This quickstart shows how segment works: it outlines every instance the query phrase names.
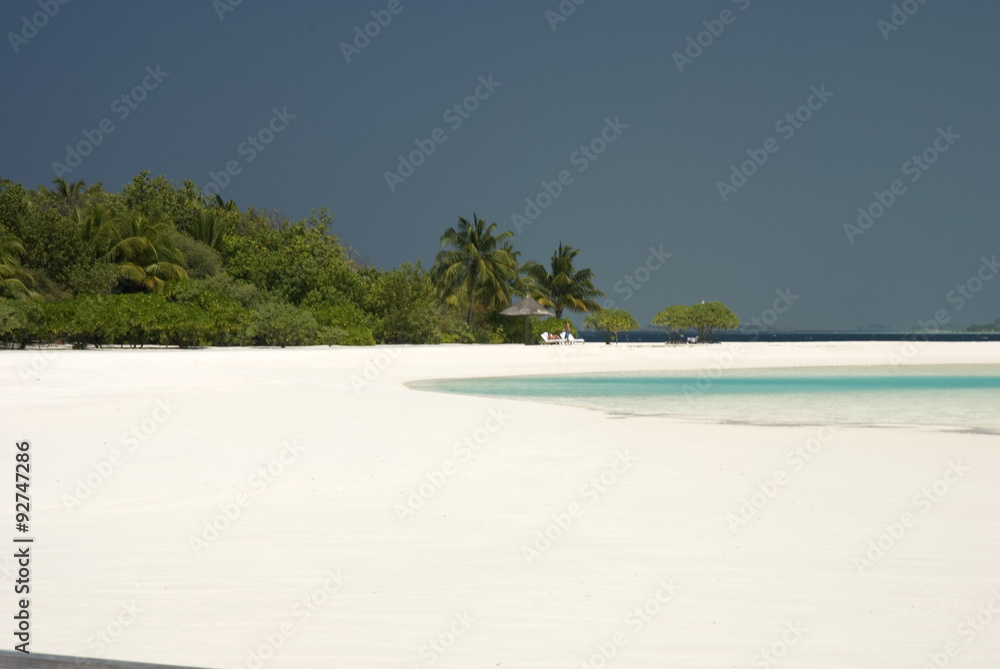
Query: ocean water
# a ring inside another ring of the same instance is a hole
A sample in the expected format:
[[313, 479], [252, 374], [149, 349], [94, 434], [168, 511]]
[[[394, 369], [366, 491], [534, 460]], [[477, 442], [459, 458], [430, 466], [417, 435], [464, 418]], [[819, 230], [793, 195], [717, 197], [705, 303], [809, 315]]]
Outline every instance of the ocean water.
[[959, 366], [893, 367], [893, 368], [850, 367], [712, 371], [713, 376], [700, 372], [604, 374], [446, 379], [415, 382], [408, 385], [419, 390], [503, 397], [578, 406], [619, 415], [656, 415], [694, 421], [783, 425], [821, 424], [903, 426], [931, 426], [952, 429], [961, 428], [987, 432], [1000, 432], [1000, 366]]
[[[921, 331], [912, 332], [902, 331], [782, 331], [746, 332], [738, 330], [713, 333], [713, 339], [720, 342], [801, 342], [826, 341], [1000, 341], [1000, 332], [939, 332], [925, 333]], [[619, 333], [621, 342], [639, 342], [643, 343], [666, 342], [670, 339], [662, 328]], [[604, 333], [581, 329], [581, 336], [590, 341], [601, 343], [604, 339]], [[688, 332], [689, 337], [695, 333]]]

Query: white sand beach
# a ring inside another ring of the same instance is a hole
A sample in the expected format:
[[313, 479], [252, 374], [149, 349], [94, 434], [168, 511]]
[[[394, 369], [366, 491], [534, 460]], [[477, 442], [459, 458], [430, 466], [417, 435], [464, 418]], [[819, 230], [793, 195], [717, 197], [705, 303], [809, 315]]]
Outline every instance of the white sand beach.
[[[31, 440], [31, 651], [227, 669], [644, 667], [914, 668], [927, 666], [996, 669], [1000, 659], [1000, 434], [921, 427], [772, 426], [698, 423], [659, 417], [624, 417], [568, 406], [411, 390], [405, 382], [431, 378], [590, 372], [845, 365], [1000, 364], [1000, 343], [865, 342], [696, 346], [482, 346], [173, 350], [4, 351], [0, 357], [7, 486], [13, 487], [15, 440]], [[12, 620], [16, 566], [11, 549], [0, 562], [0, 612]]]

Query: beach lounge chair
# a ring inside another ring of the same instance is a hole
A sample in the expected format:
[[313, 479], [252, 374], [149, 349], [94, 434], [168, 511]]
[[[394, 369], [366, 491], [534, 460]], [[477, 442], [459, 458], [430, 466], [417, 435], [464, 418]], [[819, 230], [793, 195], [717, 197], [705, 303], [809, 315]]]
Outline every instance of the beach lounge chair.
[[568, 342], [558, 335], [547, 333], [549, 332], [543, 332], [540, 336], [543, 344], [563, 344]]
[[585, 340], [581, 338], [574, 337], [571, 333], [567, 333], [566, 343], [571, 344], [584, 344]]

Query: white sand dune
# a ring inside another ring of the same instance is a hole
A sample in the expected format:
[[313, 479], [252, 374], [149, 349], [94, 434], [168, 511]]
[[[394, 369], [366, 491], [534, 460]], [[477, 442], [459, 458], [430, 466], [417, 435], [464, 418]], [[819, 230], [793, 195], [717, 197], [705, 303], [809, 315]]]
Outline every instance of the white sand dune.
[[[404, 382], [430, 378], [518, 374], [829, 365], [1000, 364], [1000, 344], [891, 342], [694, 346], [472, 346], [200, 350], [5, 351], [0, 357], [2, 423], [12, 488], [15, 439], [31, 440], [32, 651], [219, 668], [520, 667], [701, 667], [918, 668], [933, 663], [966, 669], [1000, 667], [1000, 447], [1000, 435], [921, 428], [713, 425], [650, 417], [621, 418], [574, 407], [410, 390]], [[15, 607], [13, 550], [0, 560], [0, 613], [11, 617]], [[733, 524], [743, 504], [760, 506], [744, 524]], [[793, 452], [815, 450], [807, 463]]]

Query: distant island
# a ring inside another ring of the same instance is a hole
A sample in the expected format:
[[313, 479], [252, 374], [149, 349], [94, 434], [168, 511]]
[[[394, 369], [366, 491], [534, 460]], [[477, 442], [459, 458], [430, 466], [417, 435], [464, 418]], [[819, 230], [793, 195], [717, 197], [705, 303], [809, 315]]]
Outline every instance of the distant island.
[[983, 333], [1000, 332], [1000, 317], [991, 323], [980, 325], [972, 325], [967, 328], [967, 332]]

